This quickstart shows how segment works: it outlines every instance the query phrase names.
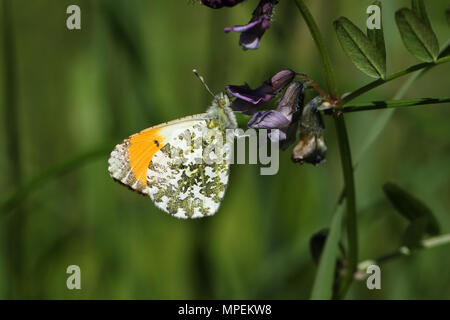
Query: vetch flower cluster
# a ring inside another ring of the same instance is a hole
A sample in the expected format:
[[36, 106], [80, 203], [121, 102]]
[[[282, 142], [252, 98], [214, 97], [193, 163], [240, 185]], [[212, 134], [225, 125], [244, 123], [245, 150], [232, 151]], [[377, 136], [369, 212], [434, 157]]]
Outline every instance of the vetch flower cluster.
[[286, 90], [280, 102], [275, 110], [265, 111], [260, 111], [254, 114], [248, 123], [248, 128], [267, 129], [271, 129], [275, 128], [279, 129], [277, 138], [270, 136], [271, 140], [276, 139], [280, 141], [286, 141], [289, 127], [293, 124], [297, 125], [297, 121], [292, 122], [294, 113], [298, 110], [303, 103], [303, 82], [292, 82]]
[[[284, 69], [273, 75], [256, 89], [251, 89], [248, 84], [240, 85], [231, 85], [225, 86], [229, 93], [236, 98], [232, 104], [233, 111], [253, 115], [247, 124], [248, 128], [263, 129], [278, 129], [277, 135], [269, 134], [271, 141], [280, 141], [280, 148], [284, 150], [296, 140], [297, 131], [300, 130], [300, 139], [292, 154], [293, 162], [318, 164], [324, 161], [327, 148], [323, 139], [324, 126], [319, 109], [323, 101], [321, 96], [314, 98], [304, 107], [304, 100], [305, 82], [294, 81], [296, 75], [301, 75], [290, 69]], [[285, 89], [284, 93], [276, 108], [272, 110], [259, 110]]]

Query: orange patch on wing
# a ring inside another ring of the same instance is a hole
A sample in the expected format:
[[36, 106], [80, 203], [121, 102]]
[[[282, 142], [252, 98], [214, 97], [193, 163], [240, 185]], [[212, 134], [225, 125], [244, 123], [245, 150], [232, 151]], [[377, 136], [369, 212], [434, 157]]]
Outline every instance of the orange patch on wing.
[[159, 151], [164, 145], [164, 141], [163, 137], [158, 134], [160, 130], [159, 128], [153, 129], [149, 128], [131, 136], [129, 141], [130, 143], [128, 151], [129, 165], [135, 178], [141, 182], [142, 184], [147, 185], [146, 175], [148, 167], [155, 153]]

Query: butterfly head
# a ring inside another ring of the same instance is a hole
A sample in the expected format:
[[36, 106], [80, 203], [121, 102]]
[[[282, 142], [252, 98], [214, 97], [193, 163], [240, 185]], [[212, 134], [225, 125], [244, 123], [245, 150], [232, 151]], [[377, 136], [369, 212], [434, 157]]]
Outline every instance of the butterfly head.
[[224, 109], [229, 108], [231, 103], [230, 102], [229, 98], [226, 94], [222, 92], [214, 96], [214, 101], [217, 105], [219, 108]]
[[232, 129], [237, 128], [237, 124], [236, 119], [234, 113], [231, 108], [231, 103], [229, 97], [224, 93], [220, 93], [215, 95], [211, 106], [207, 112], [211, 117], [217, 120], [220, 127], [224, 129]]
[[209, 93], [214, 97], [211, 107], [207, 111], [210, 117], [218, 122], [218, 126], [224, 129], [233, 129], [237, 128], [237, 122], [234, 114], [231, 108], [231, 103], [229, 98], [226, 94], [222, 92], [216, 95], [213, 94], [206, 83], [203, 77], [199, 75], [198, 71], [193, 68], [193, 72], [204, 86]]

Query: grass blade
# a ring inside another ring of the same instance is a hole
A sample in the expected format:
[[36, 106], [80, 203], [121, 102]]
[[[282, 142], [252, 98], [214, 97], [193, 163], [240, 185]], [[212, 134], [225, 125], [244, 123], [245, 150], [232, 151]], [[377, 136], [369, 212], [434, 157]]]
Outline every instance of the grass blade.
[[321, 256], [312, 291], [311, 299], [316, 300], [332, 299], [336, 263], [338, 252], [342, 226], [342, 221], [344, 210], [344, 206], [340, 205], [332, 220], [330, 230], [326, 240], [324, 249]]

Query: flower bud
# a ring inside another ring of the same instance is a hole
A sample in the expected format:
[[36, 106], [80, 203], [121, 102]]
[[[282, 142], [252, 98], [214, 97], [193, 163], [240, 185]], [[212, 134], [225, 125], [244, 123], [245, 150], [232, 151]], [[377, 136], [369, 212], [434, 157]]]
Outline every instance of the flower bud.
[[269, 79], [269, 83], [273, 92], [275, 92], [275, 94], [279, 92], [283, 89], [295, 78], [296, 74], [295, 72], [289, 69], [284, 69], [275, 74]]
[[303, 109], [300, 122], [300, 139], [298, 143], [294, 148], [292, 154], [292, 160], [295, 162], [305, 163], [305, 162], [317, 165], [324, 161], [327, 148], [324, 142], [323, 133], [325, 128], [322, 119], [321, 115], [317, 108], [321, 105], [323, 99], [319, 96], [311, 100]]

